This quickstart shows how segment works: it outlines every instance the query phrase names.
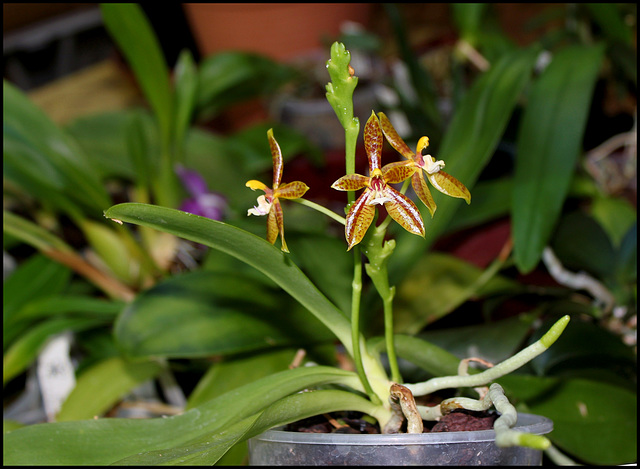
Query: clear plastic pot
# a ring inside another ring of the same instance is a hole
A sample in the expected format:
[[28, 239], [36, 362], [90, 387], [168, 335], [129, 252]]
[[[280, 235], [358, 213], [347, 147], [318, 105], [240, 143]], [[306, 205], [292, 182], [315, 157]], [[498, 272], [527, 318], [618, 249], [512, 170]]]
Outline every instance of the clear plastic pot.
[[[499, 448], [495, 445], [495, 434], [494, 430], [408, 434], [386, 434], [382, 435], [360, 434], [338, 434], [289, 432], [273, 429], [249, 440], [249, 465], [301, 465], [387, 465], [391, 466], [410, 465], [542, 465], [542, 451], [519, 447]], [[546, 434], [553, 430], [553, 421], [541, 416], [520, 413], [515, 430], [536, 434]]]

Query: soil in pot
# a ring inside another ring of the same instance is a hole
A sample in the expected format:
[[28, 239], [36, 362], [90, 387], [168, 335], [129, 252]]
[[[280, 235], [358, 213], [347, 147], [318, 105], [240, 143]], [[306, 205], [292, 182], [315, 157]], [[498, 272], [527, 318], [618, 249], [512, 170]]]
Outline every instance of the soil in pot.
[[[370, 422], [363, 418], [361, 414], [353, 412], [337, 412], [335, 413], [312, 417], [295, 422], [285, 426], [284, 431], [311, 433], [337, 433], [360, 434], [381, 434], [379, 425]], [[499, 415], [494, 411], [479, 412], [462, 409], [457, 409], [442, 417], [439, 422], [431, 421], [423, 421], [424, 427], [423, 433], [438, 432], [451, 432], [466, 431], [489, 430], [493, 428], [493, 424]], [[402, 432], [406, 431], [403, 427]]]
[[[498, 448], [495, 443], [495, 434], [492, 430], [469, 431], [451, 431], [460, 428], [477, 426], [481, 428], [492, 427], [495, 415], [480, 413], [473, 416], [466, 412], [454, 411], [452, 416], [430, 427], [426, 434], [372, 434], [380, 431], [362, 416], [349, 413], [340, 413], [295, 423], [299, 431], [288, 431], [284, 428], [270, 430], [249, 440], [249, 465], [289, 465], [294, 466], [317, 465], [377, 465], [381, 466], [424, 465], [540, 465], [542, 461], [542, 451], [520, 447]], [[539, 434], [549, 433], [554, 426], [550, 420], [536, 415], [519, 414], [515, 430]]]

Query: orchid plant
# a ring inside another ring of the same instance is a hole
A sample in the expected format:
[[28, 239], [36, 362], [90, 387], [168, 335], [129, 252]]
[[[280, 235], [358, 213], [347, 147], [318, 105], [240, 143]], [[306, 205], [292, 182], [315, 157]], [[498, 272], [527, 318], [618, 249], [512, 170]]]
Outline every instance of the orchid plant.
[[[423, 153], [428, 144], [428, 137], [421, 138], [414, 154], [402, 140], [385, 114], [372, 112], [364, 128], [364, 143], [369, 165], [369, 175], [355, 174], [355, 151], [360, 122], [353, 115], [353, 93], [358, 79], [350, 65], [350, 54], [342, 44], [335, 42], [327, 66], [331, 79], [327, 86], [327, 97], [345, 128], [347, 174], [333, 183], [333, 189], [349, 192], [345, 218], [303, 197], [309, 188], [301, 181], [283, 183], [283, 156], [272, 129], [266, 133], [273, 164], [273, 187], [256, 180], [247, 181], [246, 187], [265, 192], [258, 197], [257, 206], [248, 209], [247, 215], [267, 216], [267, 240], [225, 223], [158, 206], [139, 204], [121, 204], [106, 210], [105, 216], [111, 219], [155, 228], [226, 252], [263, 272], [312, 313], [340, 340], [355, 364], [356, 373], [318, 366], [293, 369], [264, 378], [250, 389], [278, 389], [272, 404], [281, 407], [289, 400], [300, 400], [306, 403], [300, 412], [289, 411], [275, 418], [268, 412], [258, 419], [238, 420], [240, 427], [236, 436], [226, 443], [231, 444], [274, 426], [324, 412], [343, 410], [361, 411], [376, 419], [384, 433], [397, 433], [406, 419], [408, 432], [422, 432], [422, 419], [435, 420], [455, 408], [486, 409], [495, 404], [501, 414], [496, 424], [497, 444], [501, 446], [522, 445], [540, 449], [548, 447], [549, 441], [543, 436], [525, 434], [512, 429], [516, 419], [515, 409], [506, 399], [502, 388], [494, 380], [518, 368], [543, 352], [559, 337], [569, 320], [568, 316], [563, 317], [537, 341], [514, 356], [480, 373], [467, 374], [467, 361], [463, 361], [457, 375], [433, 378], [423, 383], [403, 383], [395, 352], [393, 328], [393, 309], [394, 287], [390, 286], [386, 265], [395, 248], [395, 240], [386, 238], [387, 227], [393, 220], [413, 235], [425, 236], [425, 225], [419, 209], [405, 193], [410, 181], [420, 199], [434, 216], [435, 204], [422, 175], [422, 170], [434, 188], [447, 195], [470, 201], [470, 194], [464, 184], [442, 170], [445, 163]], [[352, 251], [354, 262], [350, 315], [334, 306], [292, 262], [284, 235], [285, 228], [281, 199], [289, 199], [314, 209], [343, 225], [348, 251]], [[363, 268], [383, 300], [386, 352], [389, 362], [390, 378], [379, 355], [369, 346], [360, 329], [359, 319], [363, 276], [362, 254], [368, 259]], [[429, 394], [444, 388], [479, 388], [480, 400], [457, 396], [432, 407], [416, 405], [414, 396]], [[407, 160], [382, 165], [382, 153], [385, 137], [388, 143]], [[356, 392], [320, 390], [294, 395], [290, 392], [329, 383], [344, 385]], [[379, 206], [384, 206], [388, 217], [375, 226]], [[392, 185], [404, 182], [403, 187], [398, 191]], [[352, 192], [363, 189], [356, 200]], [[279, 235], [280, 251], [274, 246]], [[139, 461], [145, 458], [138, 455], [134, 460]]]
[[[410, 118], [410, 133], [393, 124], [399, 108], [374, 106], [362, 128], [351, 103], [359, 81], [349, 51], [338, 42], [332, 46], [326, 97], [345, 132], [345, 170], [325, 183], [347, 206], [316, 204], [317, 183], [295, 174], [288, 158], [298, 154], [313, 160], [314, 151], [284, 125], [265, 122], [228, 137], [194, 127], [242, 97], [267, 96], [292, 76], [291, 68], [251, 55], [222, 52], [195, 64], [185, 50], [171, 73], [149, 23], [137, 4], [102, 4], [104, 22], [129, 63], [150, 108], [86, 117], [60, 128], [5, 80], [5, 204], [4, 219], [5, 245], [19, 241], [40, 251], [5, 280], [4, 337], [5, 426], [3, 462], [8, 465], [241, 464], [246, 440], [270, 428], [309, 417], [347, 410], [360, 412], [386, 432], [421, 433], [425, 421], [441, 419], [453, 409], [497, 410], [496, 445], [547, 448], [547, 438], [515, 432], [516, 409], [543, 415], [557, 423], [546, 456], [559, 458], [557, 448], [590, 464], [621, 464], [635, 459], [635, 352], [614, 341], [592, 322], [615, 326], [621, 309], [635, 332], [636, 211], [626, 211], [617, 197], [603, 196], [577, 168], [593, 90], [604, 58], [625, 64], [624, 43], [635, 61], [632, 28], [615, 19], [619, 4], [588, 5], [596, 31], [605, 32], [610, 48], [581, 35], [579, 44], [548, 46], [558, 38], [524, 47], [496, 47], [495, 36], [478, 34], [486, 4], [451, 4], [460, 35], [452, 66], [474, 78], [454, 85], [456, 105], [445, 127], [437, 113], [429, 76], [402, 38], [405, 32], [393, 4], [386, 4], [415, 93], [398, 86], [402, 114]], [[25, 400], [11, 401], [17, 383], [26, 398], [58, 390], [52, 385], [31, 386], [47, 341], [61, 334], [79, 346], [62, 352], [77, 383], [45, 423], [14, 422], [11, 413]], [[532, 294], [527, 281], [512, 282], [497, 272], [515, 267], [524, 275], [541, 262], [565, 289], [535, 289], [536, 309], [482, 326], [423, 329], [447, 313], [460, 314], [477, 297], [488, 314], [505, 298]], [[511, 214], [511, 235], [500, 253], [483, 272], [455, 257], [427, 249], [440, 237]], [[103, 418], [131, 408], [125, 395], [154, 379], [165, 401], [144, 419]], [[480, 174], [512, 137], [518, 145], [513, 176], [485, 181]], [[606, 164], [611, 141], [587, 153], [586, 163]], [[542, 315], [558, 322], [539, 327], [522, 351], [520, 345]], [[74, 247], [62, 241], [60, 227], [71, 223]], [[580, 213], [566, 212], [568, 196], [580, 199]], [[579, 288], [608, 307], [592, 307]], [[198, 383], [187, 399], [186, 392], [187, 375]], [[113, 206], [112, 193], [132, 202]], [[631, 151], [635, 128], [623, 135]], [[85, 235], [81, 252], [75, 242], [78, 231]], [[584, 268], [604, 283], [571, 269]], [[635, 66], [629, 66], [629, 83], [635, 83]], [[272, 172], [271, 186], [259, 174]], [[562, 340], [542, 355], [562, 332]], [[567, 13], [583, 10], [570, 3]], [[471, 362], [488, 369], [469, 370]], [[506, 130], [518, 126], [517, 138]]]

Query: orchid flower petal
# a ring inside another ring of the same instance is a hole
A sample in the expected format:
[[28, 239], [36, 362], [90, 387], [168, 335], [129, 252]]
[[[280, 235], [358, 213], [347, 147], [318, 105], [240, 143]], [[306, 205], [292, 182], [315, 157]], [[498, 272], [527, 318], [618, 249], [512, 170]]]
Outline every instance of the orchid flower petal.
[[438, 172], [433, 174], [428, 174], [427, 176], [432, 185], [441, 192], [449, 196], [463, 199], [470, 205], [471, 196], [469, 191], [462, 183], [452, 176], [442, 171]]
[[408, 161], [397, 161], [399, 162], [390, 163], [384, 166], [382, 169], [383, 176], [386, 182], [393, 184], [401, 182], [407, 179], [413, 175], [418, 169], [412, 162]]
[[248, 209], [247, 216], [252, 215], [258, 216], [262, 216], [266, 215], [270, 212], [272, 204], [266, 201], [266, 196], [262, 195], [257, 198], [258, 206], [254, 206], [252, 209]]
[[360, 196], [352, 205], [346, 217], [345, 230], [345, 235], [348, 245], [348, 251], [357, 244], [361, 242], [373, 220], [375, 215], [375, 207], [368, 202], [373, 192], [366, 190]]
[[432, 196], [429, 188], [423, 177], [421, 172], [416, 172], [412, 177], [412, 186], [415, 192], [418, 197], [424, 204], [430, 212], [432, 219], [437, 207], [434, 200]]
[[264, 191], [266, 192], [271, 189], [263, 183], [259, 181], [255, 180], [249, 180], [251, 181], [247, 181], [245, 185], [253, 190], [255, 190], [259, 189]]
[[383, 136], [378, 119], [373, 111], [365, 126], [364, 131], [364, 138], [365, 148], [369, 161], [369, 168], [371, 172], [381, 168], [381, 158], [383, 143]]
[[283, 170], [283, 162], [282, 153], [279, 145], [275, 139], [273, 133], [273, 129], [269, 129], [267, 132], [270, 149], [272, 155], [273, 169], [273, 183], [272, 187], [274, 190], [278, 188], [281, 181]]
[[306, 193], [309, 188], [305, 183], [298, 181], [293, 181], [295, 182], [285, 184], [276, 189], [275, 193], [275, 197], [279, 198], [288, 199], [296, 199], [302, 197]]
[[416, 235], [425, 236], [425, 230], [423, 221], [419, 210], [411, 200], [396, 190], [391, 187], [387, 187], [385, 194], [391, 201], [385, 203], [385, 207], [389, 215], [406, 230]]
[[331, 187], [334, 189], [344, 191], [353, 191], [361, 189], [367, 186], [369, 182], [369, 177], [358, 174], [350, 174], [342, 177], [333, 183]]
[[393, 148], [406, 158], [411, 160], [414, 158], [415, 154], [398, 134], [388, 118], [382, 111], [378, 115], [380, 119], [380, 124], [382, 131]]
[[194, 197], [200, 196], [209, 192], [206, 181], [199, 172], [187, 168], [179, 164], [175, 166], [175, 171], [187, 191]]
[[266, 239], [269, 243], [274, 244], [277, 238], [279, 231], [277, 212], [279, 207], [281, 212], [281, 208], [274, 203], [268, 213], [267, 224], [267, 232]]

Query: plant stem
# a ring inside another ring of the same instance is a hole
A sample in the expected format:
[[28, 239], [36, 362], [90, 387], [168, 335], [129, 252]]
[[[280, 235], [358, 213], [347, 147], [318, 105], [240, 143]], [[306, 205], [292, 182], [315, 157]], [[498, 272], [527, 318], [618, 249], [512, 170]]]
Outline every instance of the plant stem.
[[303, 198], [299, 198], [297, 199], [290, 199], [292, 200], [317, 211], [331, 218], [341, 224], [343, 225], [347, 224], [345, 218], [340, 216], [334, 212], [321, 205]]
[[384, 242], [387, 224], [386, 220], [380, 226], [376, 227], [366, 235], [364, 243], [365, 247], [365, 253], [370, 262], [365, 265], [366, 272], [371, 279], [377, 291], [383, 302], [385, 337], [386, 350], [393, 381], [400, 384], [402, 383], [402, 379], [397, 362], [394, 339], [393, 328], [393, 300], [395, 293], [395, 287], [389, 287], [388, 278], [387, 260], [395, 247], [395, 240]]

